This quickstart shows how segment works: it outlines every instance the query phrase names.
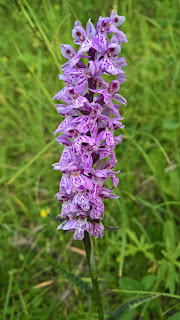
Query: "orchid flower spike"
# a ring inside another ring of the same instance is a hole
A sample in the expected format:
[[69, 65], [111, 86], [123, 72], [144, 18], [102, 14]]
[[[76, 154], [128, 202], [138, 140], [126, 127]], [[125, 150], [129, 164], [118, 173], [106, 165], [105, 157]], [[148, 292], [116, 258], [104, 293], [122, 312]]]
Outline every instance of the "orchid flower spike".
[[[122, 142], [122, 135], [114, 135], [114, 131], [123, 129], [122, 118], [119, 112], [120, 104], [127, 105], [126, 99], [119, 94], [120, 85], [126, 80], [125, 73], [122, 69], [127, 66], [125, 58], [117, 56], [120, 54], [122, 42], [127, 42], [126, 35], [118, 29], [126, 19], [122, 16], [117, 15], [117, 11], [113, 10], [110, 17], [99, 17], [96, 28], [89, 18], [85, 30], [80, 22], [76, 21], [72, 32], [72, 36], [76, 44], [80, 46], [77, 52], [71, 45], [65, 44], [61, 44], [61, 53], [67, 61], [62, 67], [63, 74], [59, 74], [59, 79], [65, 81], [65, 87], [56, 94], [53, 98], [55, 100], [61, 100], [63, 103], [56, 104], [57, 110], [64, 118], [53, 134], [61, 133], [56, 139], [58, 143], [65, 145], [59, 162], [53, 165], [54, 169], [62, 172], [62, 176], [59, 188], [59, 192], [56, 194], [57, 200], [62, 203], [60, 218], [65, 220], [56, 228], [68, 231], [73, 232], [75, 240], [83, 240], [85, 231], [96, 238], [102, 238], [104, 234], [103, 217], [104, 219], [104, 205], [103, 200], [106, 198], [115, 199], [119, 198], [111, 192], [113, 188], [117, 187], [119, 179], [116, 176], [114, 169], [117, 162], [114, 150], [117, 144]], [[114, 79], [108, 83], [103, 79], [103, 75], [113, 75]], [[112, 189], [108, 189], [105, 183], [109, 177], [112, 181]], [[87, 58], [87, 64], [81, 61], [81, 58]], [[110, 41], [108, 34], [112, 34]]]

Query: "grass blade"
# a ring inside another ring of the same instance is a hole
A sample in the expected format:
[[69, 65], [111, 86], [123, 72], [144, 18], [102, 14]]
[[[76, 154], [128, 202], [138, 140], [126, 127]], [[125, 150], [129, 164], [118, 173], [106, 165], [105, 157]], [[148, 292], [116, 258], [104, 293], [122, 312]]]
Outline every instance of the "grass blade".
[[36, 16], [33, 11], [29, 5], [26, 0], [24, 0], [24, 2], [26, 6], [29, 11], [35, 22], [35, 24], [41, 35], [47, 47], [47, 48], [52, 56], [59, 70], [60, 63], [59, 63], [55, 54], [53, 50], [52, 49], [50, 42], [46, 34], [40, 24]]
[[32, 163], [38, 159], [45, 151], [49, 149], [49, 147], [54, 143], [54, 139], [53, 141], [51, 141], [39, 152], [32, 158], [31, 159], [28, 163], [21, 168], [20, 169], [12, 178], [8, 180], [7, 185], [9, 185], [17, 179], [29, 166], [33, 164]]
[[9, 272], [9, 282], [7, 292], [4, 306], [3, 315], [3, 320], [4, 320], [8, 319], [6, 318], [9, 301], [10, 295], [11, 292], [13, 279], [14, 275], [14, 271], [13, 270]]

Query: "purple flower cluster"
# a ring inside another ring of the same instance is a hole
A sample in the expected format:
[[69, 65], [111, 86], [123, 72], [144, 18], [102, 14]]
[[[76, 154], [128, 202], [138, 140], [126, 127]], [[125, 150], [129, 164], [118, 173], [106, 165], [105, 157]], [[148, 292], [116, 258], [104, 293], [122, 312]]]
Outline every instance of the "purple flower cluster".
[[[65, 221], [56, 228], [74, 232], [74, 240], [83, 240], [85, 231], [96, 238], [100, 236], [102, 239], [104, 232], [104, 227], [101, 221], [104, 216], [104, 208], [103, 199], [108, 198], [114, 199], [118, 198], [104, 183], [110, 177], [115, 188], [118, 184], [118, 178], [113, 170], [117, 162], [114, 152], [114, 147], [122, 141], [122, 135], [114, 136], [114, 130], [124, 127], [121, 122], [122, 118], [119, 112], [120, 104], [115, 104], [111, 101], [126, 105], [126, 100], [118, 92], [121, 84], [126, 80], [124, 72], [121, 68], [128, 66], [124, 57], [117, 57], [121, 50], [121, 46], [122, 42], [127, 42], [126, 35], [117, 28], [126, 20], [123, 16], [118, 16], [114, 9], [109, 17], [99, 17], [96, 27], [96, 29], [89, 18], [85, 31], [79, 21], [76, 21], [72, 33], [74, 43], [80, 46], [79, 50], [76, 52], [73, 47], [64, 44], [60, 46], [62, 54], [68, 61], [62, 67], [63, 74], [58, 75], [60, 79], [65, 81], [65, 87], [52, 98], [56, 100], [60, 99], [66, 104], [56, 104], [57, 111], [65, 118], [55, 131], [54, 134], [61, 133], [56, 139], [59, 143], [64, 145], [64, 150], [58, 163], [53, 164], [55, 170], [59, 170], [63, 173], [60, 185], [59, 192], [56, 194], [57, 200], [62, 202], [62, 208], [60, 216]], [[107, 84], [102, 75], [113, 75], [115, 79]], [[108, 35], [114, 33], [109, 41]], [[86, 57], [87, 64], [84, 63]]]

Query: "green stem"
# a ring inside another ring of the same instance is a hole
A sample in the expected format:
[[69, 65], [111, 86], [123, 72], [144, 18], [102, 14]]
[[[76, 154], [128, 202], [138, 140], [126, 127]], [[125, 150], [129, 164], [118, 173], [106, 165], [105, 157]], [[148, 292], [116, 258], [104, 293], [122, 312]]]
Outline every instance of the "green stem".
[[100, 293], [98, 281], [97, 276], [96, 263], [95, 265], [94, 254], [93, 243], [89, 236], [88, 232], [85, 232], [85, 235], [83, 240], [87, 258], [89, 269], [93, 287], [93, 297], [97, 307], [98, 317], [99, 315], [99, 320], [104, 320], [104, 314], [102, 302]]

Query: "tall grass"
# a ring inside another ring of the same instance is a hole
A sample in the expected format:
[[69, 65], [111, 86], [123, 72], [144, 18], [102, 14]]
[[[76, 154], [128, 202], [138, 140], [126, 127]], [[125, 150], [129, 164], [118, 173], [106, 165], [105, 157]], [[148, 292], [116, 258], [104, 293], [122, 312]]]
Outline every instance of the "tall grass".
[[[179, 18], [178, 1], [172, 0], [147, 1], [143, 0], [99, 1], [92, 0], [88, 1], [18, 0], [10, 1], [0, 0], [1, 49], [0, 102], [1, 150], [0, 154], [1, 210], [1, 246], [0, 250], [1, 270], [1, 319], [70, 319], [96, 319], [95, 311], [88, 300], [63, 274], [58, 272], [58, 267], [62, 266], [68, 271], [80, 276], [89, 284], [88, 272], [81, 242], [73, 242], [71, 234], [56, 233], [56, 223], [47, 216], [47, 211], [56, 216], [60, 211], [60, 204], [53, 198], [58, 189], [60, 177], [58, 173], [52, 171], [51, 164], [58, 161], [62, 150], [54, 140], [53, 133], [62, 118], [57, 114], [51, 97], [64, 86], [57, 76], [64, 61], [59, 48], [60, 43], [73, 44], [71, 33], [74, 21], [78, 18], [84, 25], [90, 16], [95, 23], [99, 15], [107, 16], [114, 7], [127, 18], [121, 29], [127, 34], [129, 42], [122, 46], [122, 56], [126, 57], [128, 63], [127, 74], [127, 82], [121, 87], [120, 92], [128, 101], [128, 107], [122, 107], [121, 113], [124, 118], [124, 141], [116, 150], [118, 161], [117, 170], [121, 169], [119, 188], [115, 191], [121, 198], [113, 201], [105, 200], [105, 225], [115, 227], [120, 226], [120, 231], [106, 231], [104, 239], [95, 242], [95, 246], [102, 287], [104, 293], [103, 298], [106, 313], [110, 312], [122, 302], [134, 297], [133, 291], [155, 291], [177, 296], [180, 292], [179, 286], [180, 254], [180, 155], [179, 151], [180, 131], [180, 114], [178, 90], [179, 86], [180, 53], [179, 46]], [[180, 319], [172, 315], [180, 311], [178, 300], [164, 296], [137, 310], [132, 310], [125, 320], [139, 319], [143, 315], [145, 320], [154, 319]], [[114, 293], [114, 289], [120, 290]]]

